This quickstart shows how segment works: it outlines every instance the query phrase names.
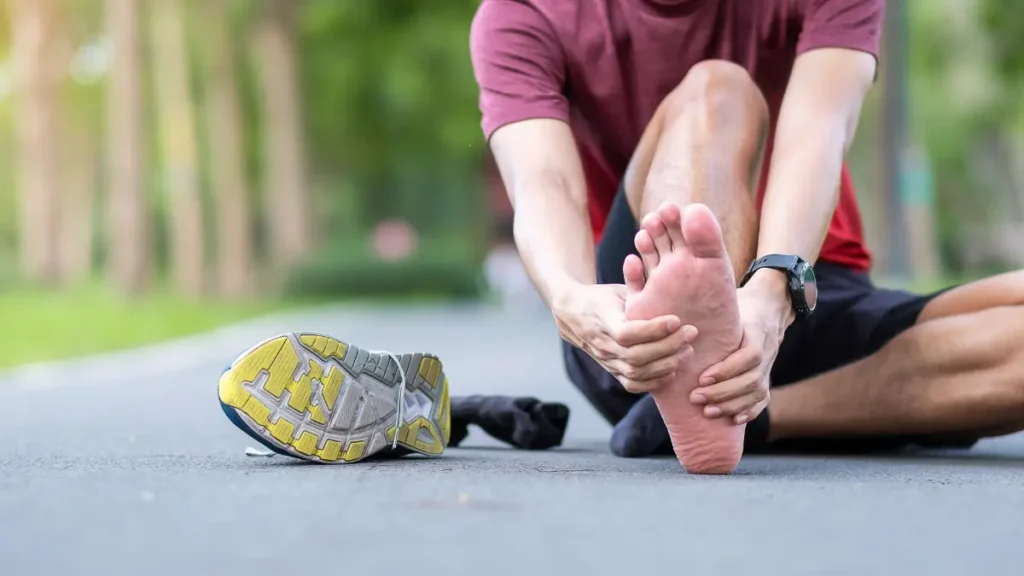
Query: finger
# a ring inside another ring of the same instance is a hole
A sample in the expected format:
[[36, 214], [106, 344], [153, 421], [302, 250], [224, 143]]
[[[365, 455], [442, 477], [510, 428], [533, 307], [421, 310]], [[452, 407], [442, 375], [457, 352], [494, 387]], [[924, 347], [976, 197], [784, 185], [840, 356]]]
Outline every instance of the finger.
[[741, 348], [719, 363], [706, 370], [699, 379], [699, 386], [708, 386], [731, 379], [750, 371], [761, 365], [763, 361], [763, 354], [759, 348], [742, 344]]
[[650, 320], [628, 320], [608, 329], [606, 333], [614, 342], [621, 346], [626, 347], [657, 341], [665, 338], [680, 329], [682, 325], [678, 317], [671, 315], [667, 315]]
[[640, 258], [635, 255], [630, 254], [623, 263], [623, 273], [627, 292], [627, 296], [639, 293], [643, 288], [645, 283], [643, 263], [641, 262]]
[[727, 417], [734, 417], [751, 409], [763, 400], [767, 396], [767, 391], [756, 390], [755, 392], [732, 399], [713, 406], [708, 406], [704, 408], [704, 415], [710, 418]]
[[663, 222], [656, 212], [652, 212], [643, 219], [642, 227], [651, 237], [660, 256], [664, 256], [670, 252], [672, 247], [667, 230]]
[[742, 425], [754, 420], [758, 415], [766, 409], [770, 401], [770, 392], [767, 397], [752, 408], [737, 415], [733, 419], [735, 424]]
[[638, 394], [652, 392], [674, 383], [678, 374], [674, 372], [658, 378], [647, 380], [634, 380], [620, 375], [616, 377], [625, 390], [634, 394]]
[[612, 360], [607, 363], [610, 368], [609, 372], [617, 375], [630, 392], [635, 392], [639, 389], [650, 389], [674, 380], [677, 373], [678, 361], [667, 358], [641, 367], [631, 366], [619, 360]]
[[691, 326], [687, 326], [672, 333], [660, 340], [626, 347], [622, 359], [628, 364], [636, 367], [640, 367], [667, 358], [675, 358], [693, 341], [692, 334], [696, 329]]
[[654, 242], [647, 230], [641, 229], [636, 235], [634, 241], [635, 246], [640, 255], [647, 270], [649, 271], [656, 267], [660, 261], [659, 255], [655, 247]]
[[632, 380], [641, 381], [657, 379], [675, 372], [679, 369], [681, 361], [681, 354], [674, 353], [643, 364], [639, 365], [623, 359], [618, 359], [608, 362], [613, 362], [617, 363], [616, 370], [625, 377]]
[[761, 376], [758, 371], [749, 371], [737, 377], [706, 387], [699, 387], [690, 392], [690, 400], [692, 404], [710, 406], [719, 404], [730, 400], [757, 392], [760, 388]]
[[618, 359], [608, 361], [606, 368], [611, 373], [620, 381], [627, 390], [633, 393], [650, 392], [676, 382], [679, 373], [678, 368], [683, 366], [692, 359], [694, 352], [693, 347], [688, 344], [672, 358], [662, 359], [642, 367], [632, 366]]
[[685, 246], [685, 241], [682, 231], [682, 221], [681, 210], [677, 204], [666, 202], [659, 207], [657, 212], [664, 224], [671, 242], [674, 247]]

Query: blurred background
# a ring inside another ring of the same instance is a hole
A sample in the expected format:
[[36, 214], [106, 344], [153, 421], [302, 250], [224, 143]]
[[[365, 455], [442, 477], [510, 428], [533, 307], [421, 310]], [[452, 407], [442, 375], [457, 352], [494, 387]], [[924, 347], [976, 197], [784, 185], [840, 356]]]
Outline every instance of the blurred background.
[[[468, 28], [480, 0], [4, 0], [0, 7], [0, 367], [133, 346], [197, 332], [272, 311], [332, 301], [521, 298], [531, 290], [510, 246], [511, 210], [480, 134], [476, 87], [468, 54]], [[1024, 265], [1024, 0], [890, 0], [881, 77], [867, 104], [851, 159], [880, 283], [928, 289]]]

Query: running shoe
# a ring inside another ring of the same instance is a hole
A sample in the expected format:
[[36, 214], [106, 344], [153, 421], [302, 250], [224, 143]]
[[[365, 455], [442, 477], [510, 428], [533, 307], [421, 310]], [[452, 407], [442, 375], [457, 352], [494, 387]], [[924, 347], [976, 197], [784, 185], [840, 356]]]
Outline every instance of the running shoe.
[[313, 333], [292, 333], [274, 337], [258, 344], [241, 355], [220, 375], [218, 400], [230, 421], [272, 452], [313, 462], [330, 464], [353, 463], [382, 452], [413, 452], [430, 456], [439, 456], [448, 444], [451, 427], [448, 382], [438, 358], [428, 354], [396, 354], [365, 350], [325, 335]]

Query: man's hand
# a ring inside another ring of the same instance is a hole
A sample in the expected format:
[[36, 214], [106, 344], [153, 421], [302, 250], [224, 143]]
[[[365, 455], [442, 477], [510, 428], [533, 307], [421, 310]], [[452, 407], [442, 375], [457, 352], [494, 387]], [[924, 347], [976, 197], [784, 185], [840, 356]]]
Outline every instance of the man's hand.
[[583, 285], [574, 290], [554, 307], [555, 318], [563, 338], [587, 353], [619, 380], [627, 391], [634, 393], [648, 392], [671, 381], [679, 367], [694, 352], [690, 344], [697, 336], [696, 327], [683, 325], [678, 317], [669, 315], [649, 320], [627, 320], [624, 311], [625, 285]]
[[769, 375], [776, 358], [786, 328], [793, 320], [792, 307], [780, 281], [784, 276], [772, 270], [756, 274], [749, 285], [738, 290], [737, 295], [743, 334], [740, 348], [724, 360], [705, 371], [699, 379], [699, 387], [691, 392], [691, 403], [704, 406], [704, 415], [710, 418], [731, 417], [736, 424], [743, 424], [755, 418], [769, 404]]

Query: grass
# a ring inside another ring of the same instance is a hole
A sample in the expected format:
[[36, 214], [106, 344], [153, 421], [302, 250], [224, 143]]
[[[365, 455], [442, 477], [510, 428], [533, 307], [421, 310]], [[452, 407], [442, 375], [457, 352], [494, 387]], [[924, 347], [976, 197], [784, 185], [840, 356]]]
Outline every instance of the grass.
[[157, 293], [131, 301], [119, 297], [106, 288], [94, 286], [65, 292], [53, 292], [25, 289], [0, 292], [0, 368], [41, 361], [60, 359], [133, 347], [198, 333], [295, 305], [291, 303], [260, 302], [190, 301], [164, 293]]

